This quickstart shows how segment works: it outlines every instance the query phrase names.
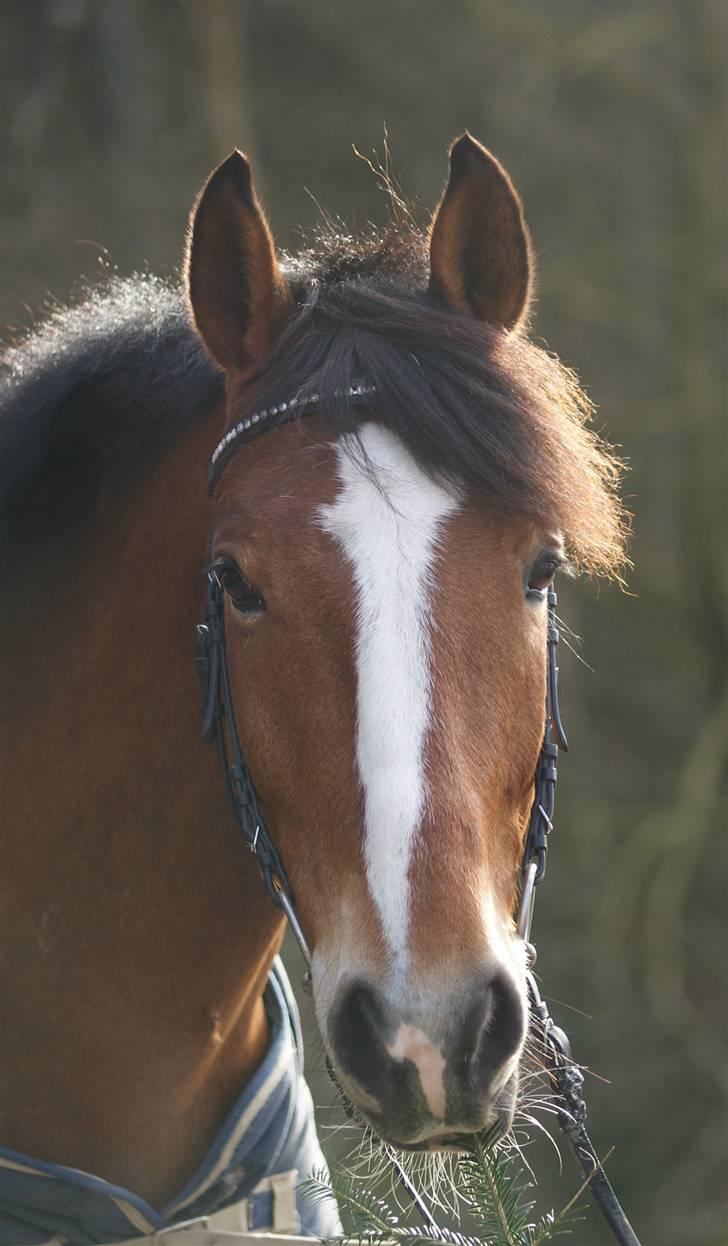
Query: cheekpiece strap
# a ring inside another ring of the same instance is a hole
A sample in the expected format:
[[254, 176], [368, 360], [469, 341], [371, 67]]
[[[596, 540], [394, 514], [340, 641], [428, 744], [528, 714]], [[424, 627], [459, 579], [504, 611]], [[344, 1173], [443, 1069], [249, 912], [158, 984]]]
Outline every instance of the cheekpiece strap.
[[[557, 596], [552, 584], [547, 591], [548, 620], [547, 625], [547, 683], [545, 729], [543, 742], [537, 765], [534, 797], [522, 863], [523, 880], [529, 875], [529, 866], [535, 863], [535, 874], [531, 871], [531, 887], [539, 883], [545, 876], [548, 838], [553, 827], [559, 747], [568, 752], [568, 744], [559, 711], [557, 650], [559, 634], [556, 622]], [[529, 898], [531, 908], [533, 898]]]
[[246, 844], [256, 857], [272, 901], [287, 914], [292, 900], [290, 885], [279, 855], [269, 835], [260, 811], [253, 781], [240, 749], [234, 712], [225, 645], [223, 590], [215, 565], [208, 568], [206, 605], [204, 622], [198, 626], [195, 660], [201, 693], [202, 735], [207, 742], [214, 742], [233, 812]]

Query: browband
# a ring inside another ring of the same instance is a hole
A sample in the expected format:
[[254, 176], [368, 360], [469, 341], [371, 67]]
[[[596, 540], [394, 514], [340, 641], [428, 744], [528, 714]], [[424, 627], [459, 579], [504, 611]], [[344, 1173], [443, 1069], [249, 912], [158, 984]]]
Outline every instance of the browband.
[[[207, 474], [208, 492], [211, 492], [221, 472], [238, 446], [251, 440], [258, 434], [316, 411], [321, 398], [317, 392], [309, 395], [296, 395], [290, 399], [255, 412], [233, 425], [220, 441], [209, 459]], [[363, 404], [376, 390], [376, 386], [356, 381], [342, 391], [337, 391], [337, 396], [343, 396], [353, 405]]]

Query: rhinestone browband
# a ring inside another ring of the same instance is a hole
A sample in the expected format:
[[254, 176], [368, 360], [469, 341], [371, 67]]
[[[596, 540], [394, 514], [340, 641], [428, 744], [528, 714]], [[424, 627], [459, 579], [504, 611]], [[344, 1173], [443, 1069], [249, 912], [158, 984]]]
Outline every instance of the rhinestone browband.
[[[317, 392], [306, 396], [298, 395], [290, 399], [255, 412], [236, 423], [223, 437], [209, 459], [207, 476], [208, 490], [212, 489], [219, 475], [236, 448], [260, 433], [311, 413], [318, 408], [320, 397]], [[377, 391], [375, 386], [359, 382], [351, 384], [340, 394], [355, 405], [364, 401]]]

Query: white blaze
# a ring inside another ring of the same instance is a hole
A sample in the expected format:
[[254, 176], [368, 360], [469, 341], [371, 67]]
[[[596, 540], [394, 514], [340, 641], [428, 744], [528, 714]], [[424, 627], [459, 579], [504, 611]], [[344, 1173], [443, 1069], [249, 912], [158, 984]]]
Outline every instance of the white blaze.
[[320, 508], [321, 525], [338, 541], [352, 566], [357, 598], [357, 724], [356, 755], [364, 795], [365, 823], [364, 851], [368, 882], [396, 966], [402, 970], [406, 957], [409, 908], [409, 868], [413, 838], [426, 809], [427, 797], [424, 752], [431, 711], [431, 579], [441, 525], [459, 504], [455, 492], [436, 484], [423, 472], [400, 440], [385, 428], [369, 422], [361, 427], [358, 440], [344, 436], [337, 445], [341, 489], [334, 503]]

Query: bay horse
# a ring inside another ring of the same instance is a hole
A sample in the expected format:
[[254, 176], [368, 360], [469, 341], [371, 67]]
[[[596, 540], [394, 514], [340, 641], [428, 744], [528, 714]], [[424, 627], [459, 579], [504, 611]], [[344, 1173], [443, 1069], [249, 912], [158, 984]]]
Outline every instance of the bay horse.
[[[451, 146], [448, 184], [427, 231], [404, 216], [356, 238], [329, 228], [297, 256], [278, 255], [244, 156], [236, 151], [210, 176], [193, 209], [182, 289], [148, 276], [111, 280], [7, 349], [2, 372], [4, 627], [3, 698], [6, 811], [2, 859], [2, 1077], [0, 1081], [0, 1243], [142, 1240], [165, 1226], [245, 1204], [246, 1225], [335, 1233], [337, 1211], [294, 1193], [291, 1182], [323, 1164], [301, 1071], [296, 1014], [278, 960], [284, 924], [236, 830], [213, 752], [202, 747], [192, 649], [211, 567], [221, 596], [231, 704], [261, 814], [282, 862], [311, 955], [312, 992], [324, 1046], [347, 1097], [378, 1134], [396, 1146], [433, 1150], [512, 1115], [527, 1024], [524, 951], [511, 915], [545, 721], [547, 588], [564, 561], [594, 574], [615, 574], [625, 553], [616, 458], [587, 425], [590, 407], [573, 374], [526, 336], [534, 260], [520, 202], [506, 171], [467, 133]], [[209, 495], [204, 467], [214, 454]]]

